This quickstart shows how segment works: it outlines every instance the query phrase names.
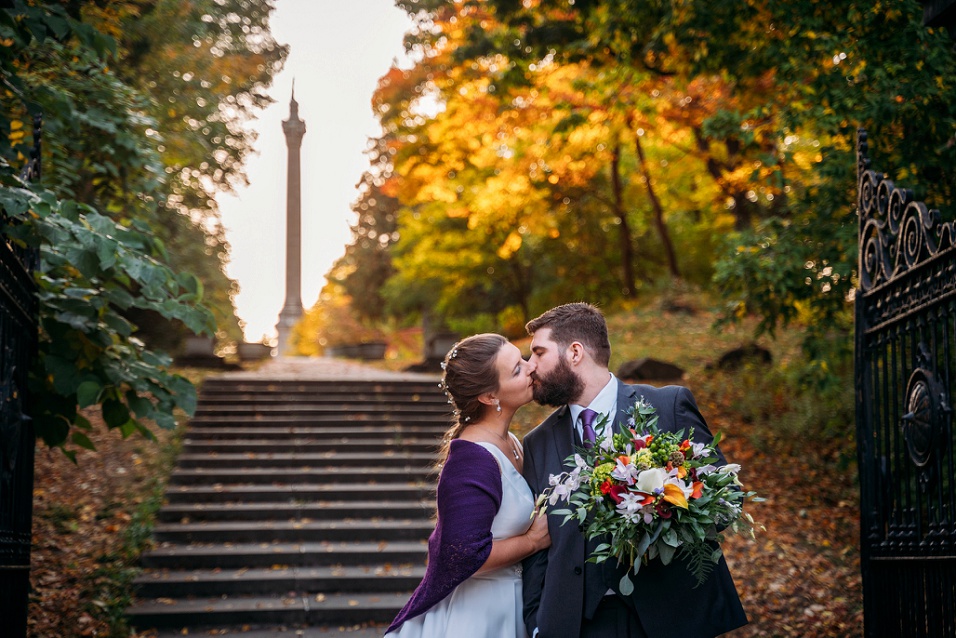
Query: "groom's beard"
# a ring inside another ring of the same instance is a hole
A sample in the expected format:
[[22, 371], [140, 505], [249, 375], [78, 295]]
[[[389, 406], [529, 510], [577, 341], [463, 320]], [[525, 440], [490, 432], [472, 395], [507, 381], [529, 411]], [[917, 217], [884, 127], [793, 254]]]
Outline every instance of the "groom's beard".
[[533, 398], [538, 404], [558, 407], [567, 404], [576, 399], [584, 389], [584, 382], [572, 369], [565, 359], [561, 358], [553, 371], [545, 377], [536, 375], [533, 390]]

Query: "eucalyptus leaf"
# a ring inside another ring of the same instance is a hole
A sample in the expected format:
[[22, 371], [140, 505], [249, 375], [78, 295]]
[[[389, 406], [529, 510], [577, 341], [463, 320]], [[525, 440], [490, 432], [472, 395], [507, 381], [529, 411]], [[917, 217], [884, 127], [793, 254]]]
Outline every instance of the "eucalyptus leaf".
[[632, 580], [630, 579], [629, 574], [625, 573], [622, 577], [619, 582], [619, 589], [620, 593], [624, 596], [630, 596], [634, 591], [634, 585]]

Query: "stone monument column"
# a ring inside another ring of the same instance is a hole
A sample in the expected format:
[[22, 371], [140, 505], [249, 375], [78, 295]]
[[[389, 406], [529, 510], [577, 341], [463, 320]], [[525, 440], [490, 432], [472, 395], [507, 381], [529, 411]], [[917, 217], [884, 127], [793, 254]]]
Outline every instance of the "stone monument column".
[[286, 291], [284, 304], [279, 316], [277, 327], [278, 335], [278, 355], [283, 356], [291, 354], [289, 340], [293, 327], [303, 314], [303, 308], [301, 298], [301, 193], [300, 149], [302, 139], [306, 131], [305, 123], [298, 117], [298, 103], [294, 100], [294, 88], [290, 104], [290, 117], [282, 123], [288, 150], [287, 204], [286, 219]]

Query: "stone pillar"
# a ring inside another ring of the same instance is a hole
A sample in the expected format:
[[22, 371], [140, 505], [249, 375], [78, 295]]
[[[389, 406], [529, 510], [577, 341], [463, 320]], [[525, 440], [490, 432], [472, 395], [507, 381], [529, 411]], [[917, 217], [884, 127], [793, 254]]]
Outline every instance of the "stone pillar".
[[294, 100], [294, 88], [290, 104], [290, 118], [282, 123], [288, 150], [287, 205], [286, 220], [286, 291], [284, 304], [279, 316], [277, 327], [278, 335], [278, 355], [282, 356], [292, 354], [289, 340], [293, 327], [303, 314], [303, 308], [301, 298], [301, 191], [300, 150], [302, 139], [306, 131], [305, 123], [298, 117], [298, 103]]

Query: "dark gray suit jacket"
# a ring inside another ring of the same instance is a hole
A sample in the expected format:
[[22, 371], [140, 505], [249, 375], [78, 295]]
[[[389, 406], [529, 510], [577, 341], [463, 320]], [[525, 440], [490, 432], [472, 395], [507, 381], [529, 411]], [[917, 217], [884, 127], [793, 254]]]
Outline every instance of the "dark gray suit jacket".
[[[617, 591], [619, 581], [625, 570], [611, 559], [601, 566], [585, 561], [599, 540], [587, 542], [581, 529], [573, 520], [562, 526], [563, 517], [551, 516], [548, 520], [552, 546], [526, 559], [523, 566], [524, 615], [529, 637], [538, 628], [538, 638], [568, 638], [579, 636], [586, 610], [593, 611], [609, 587]], [[696, 581], [684, 563], [676, 559], [667, 567], [656, 559], [641, 567], [637, 576], [632, 576], [634, 591], [626, 600], [636, 612], [649, 638], [679, 635], [685, 638], [712, 637], [746, 624], [747, 620], [725, 561], [722, 556], [707, 581], [695, 589]], [[566, 470], [563, 461], [574, 452], [576, 437], [568, 407], [563, 405], [524, 438], [524, 475], [536, 496], [548, 486], [549, 476]], [[627, 420], [626, 409], [642, 396], [657, 410], [659, 428], [664, 431], [694, 430], [694, 441], [707, 442], [713, 439], [690, 391], [680, 386], [655, 387], [644, 385], [627, 385], [619, 381], [615, 427], [617, 432]], [[718, 449], [719, 466], [727, 463]]]

